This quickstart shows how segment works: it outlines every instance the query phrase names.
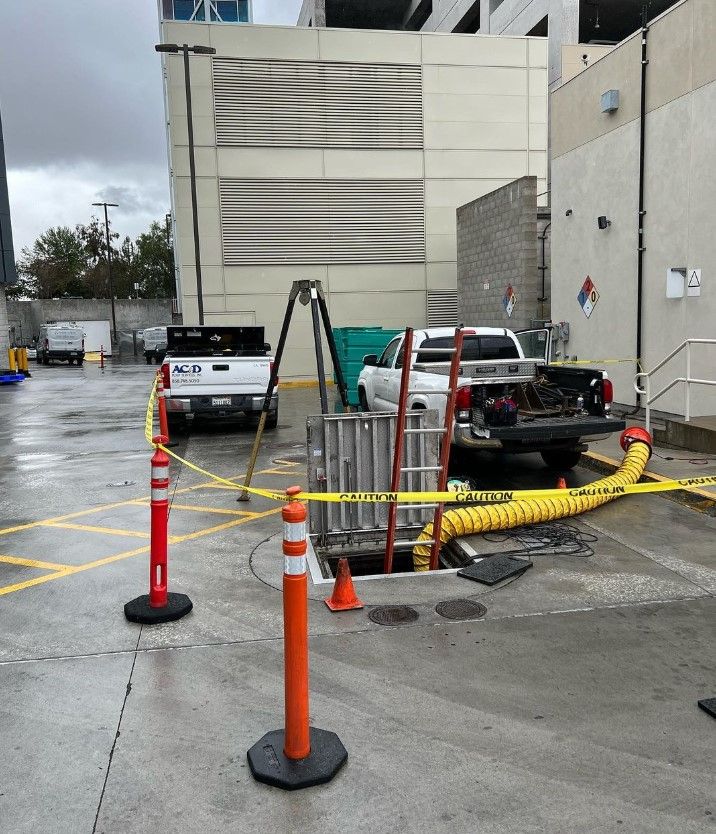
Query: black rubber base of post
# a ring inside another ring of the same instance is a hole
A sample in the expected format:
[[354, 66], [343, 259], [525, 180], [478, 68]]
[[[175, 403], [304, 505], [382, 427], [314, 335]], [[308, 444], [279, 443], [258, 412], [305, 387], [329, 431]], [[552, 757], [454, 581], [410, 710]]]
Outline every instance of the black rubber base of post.
[[310, 732], [311, 753], [305, 759], [297, 760], [288, 759], [283, 752], [284, 740], [284, 729], [269, 732], [248, 750], [247, 756], [251, 773], [257, 781], [287, 790], [296, 790], [330, 782], [346, 761], [348, 754], [338, 736], [333, 732], [311, 727]]
[[193, 604], [187, 595], [179, 593], [168, 593], [168, 601], [165, 607], [157, 608], [149, 606], [149, 595], [143, 595], [125, 604], [124, 609], [125, 616], [129, 621], [144, 624], [156, 624], [178, 620], [186, 615], [192, 610]]
[[711, 698], [703, 699], [698, 701], [697, 703], [699, 707], [712, 717], [716, 719], [716, 696]]

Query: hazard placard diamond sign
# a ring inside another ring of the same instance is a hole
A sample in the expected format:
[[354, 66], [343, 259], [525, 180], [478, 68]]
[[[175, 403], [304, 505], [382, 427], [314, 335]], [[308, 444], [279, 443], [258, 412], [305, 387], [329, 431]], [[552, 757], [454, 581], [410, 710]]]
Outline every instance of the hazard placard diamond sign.
[[511, 317], [517, 301], [517, 296], [512, 287], [511, 284], [508, 284], [503, 299], [503, 306], [508, 317]]
[[600, 296], [590, 276], [587, 276], [577, 297], [577, 299], [586, 317], [590, 317], [598, 301]]

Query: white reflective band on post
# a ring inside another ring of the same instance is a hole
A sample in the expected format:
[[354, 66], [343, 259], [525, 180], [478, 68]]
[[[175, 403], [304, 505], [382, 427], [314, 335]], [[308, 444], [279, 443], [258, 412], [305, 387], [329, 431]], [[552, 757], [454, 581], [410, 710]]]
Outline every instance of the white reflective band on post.
[[153, 501], [168, 500], [168, 488], [151, 488], [151, 500]]
[[306, 573], [306, 561], [305, 556], [284, 556], [284, 574], [289, 575], [300, 575]]
[[306, 526], [305, 522], [284, 522], [284, 535], [283, 537], [285, 541], [292, 542], [302, 541], [306, 539]]
[[161, 479], [168, 480], [169, 478], [169, 469], [168, 465], [166, 466], [151, 466], [151, 475], [152, 479], [163, 480]]

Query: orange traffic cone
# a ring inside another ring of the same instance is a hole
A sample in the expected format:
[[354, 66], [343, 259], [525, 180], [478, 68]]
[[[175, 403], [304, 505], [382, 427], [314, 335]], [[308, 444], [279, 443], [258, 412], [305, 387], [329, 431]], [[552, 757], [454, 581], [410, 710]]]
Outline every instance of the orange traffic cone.
[[566, 481], [564, 477], [558, 477], [556, 487], [556, 489], [567, 489], [567, 485]]
[[338, 564], [338, 568], [333, 592], [331, 597], [324, 600], [331, 611], [338, 611], [354, 609], [360, 609], [364, 607], [363, 603], [356, 595], [347, 558], [340, 558]]

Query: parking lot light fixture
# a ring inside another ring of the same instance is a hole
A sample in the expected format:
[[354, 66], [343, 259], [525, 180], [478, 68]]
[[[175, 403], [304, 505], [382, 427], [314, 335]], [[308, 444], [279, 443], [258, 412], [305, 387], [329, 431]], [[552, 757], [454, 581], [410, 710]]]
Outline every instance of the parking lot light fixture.
[[117, 340], [115, 304], [111, 264], [111, 251], [109, 227], [108, 214], [108, 207], [118, 207], [118, 204], [103, 202], [96, 202], [91, 205], [104, 208], [105, 227], [107, 256], [107, 268], [112, 320], [112, 334], [111, 339], [114, 344]]
[[187, 126], [189, 153], [190, 185], [191, 195], [195, 259], [198, 317], [200, 326], [204, 324], [204, 315], [200, 250], [196, 184], [195, 158], [190, 73], [189, 53], [200, 55], [212, 55], [217, 52], [213, 47], [197, 45], [157, 44], [154, 49], [159, 53], [183, 54], [187, 119]]

